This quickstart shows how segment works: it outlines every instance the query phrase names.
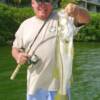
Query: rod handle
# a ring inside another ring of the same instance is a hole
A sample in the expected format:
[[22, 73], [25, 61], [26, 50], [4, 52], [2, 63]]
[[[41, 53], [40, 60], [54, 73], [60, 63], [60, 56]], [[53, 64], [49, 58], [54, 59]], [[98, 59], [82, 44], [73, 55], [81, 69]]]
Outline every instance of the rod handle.
[[23, 65], [19, 64], [18, 64], [12, 74], [10, 78], [12, 80], [14, 80], [21, 67]]

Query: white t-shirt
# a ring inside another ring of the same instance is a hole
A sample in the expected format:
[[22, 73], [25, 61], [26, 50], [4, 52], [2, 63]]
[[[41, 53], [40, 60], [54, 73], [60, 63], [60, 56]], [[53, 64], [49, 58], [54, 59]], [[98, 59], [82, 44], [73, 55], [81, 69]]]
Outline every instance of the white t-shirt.
[[[31, 54], [35, 49], [35, 56], [36, 54], [39, 58], [40, 59], [38, 63], [34, 65], [35, 64], [32, 64], [28, 67], [27, 72], [27, 93], [30, 94], [34, 94], [35, 91], [42, 88], [51, 91], [55, 91], [59, 89], [59, 80], [53, 76], [53, 73], [56, 66], [55, 52], [56, 50], [56, 40], [58, 28], [58, 14], [53, 12], [52, 14], [46, 23], [36, 40], [29, 53], [31, 56]], [[38, 32], [42, 25], [43, 25], [44, 21], [39, 19], [35, 16], [33, 17], [28, 19], [23, 22], [20, 26], [15, 35], [15, 39], [13, 43], [13, 47], [19, 48], [24, 48], [26, 53], [29, 47], [29, 46], [35, 38]], [[70, 24], [74, 26], [73, 18], [68, 17], [69, 19], [68, 25], [69, 24]], [[72, 27], [70, 28], [74, 28], [76, 27]]]

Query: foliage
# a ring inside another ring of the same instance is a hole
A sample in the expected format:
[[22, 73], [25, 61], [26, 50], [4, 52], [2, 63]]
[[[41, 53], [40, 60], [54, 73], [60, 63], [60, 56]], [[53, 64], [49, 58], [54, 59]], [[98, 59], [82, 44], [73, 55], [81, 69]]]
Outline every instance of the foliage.
[[67, 5], [65, 4], [72, 3], [77, 3], [76, 0], [62, 0], [61, 3], [62, 7], [65, 7]]
[[[22, 21], [34, 15], [34, 14], [31, 8], [27, 7], [21, 8], [19, 8], [8, 6], [4, 4], [1, 4], [0, 2], [0, 45], [3, 45], [9, 43], [14, 39], [14, 35], [19, 26]], [[98, 13], [93, 13], [89, 14], [91, 15], [91, 22], [79, 31], [77, 35], [75, 37], [75, 41], [100, 41], [100, 14]]]
[[28, 7], [22, 8], [11, 7], [3, 4], [0, 4], [0, 24], [1, 22], [0, 27], [0, 45], [1, 45], [5, 44], [9, 42], [14, 38], [14, 34], [17, 29], [22, 21], [32, 16], [33, 14], [33, 12], [31, 8], [26, 8]]
[[27, 5], [31, 3], [31, 0], [10, 0], [9, 3], [10, 4], [12, 4], [14, 6], [19, 7], [23, 5], [25, 5], [23, 6]]
[[80, 41], [100, 41], [100, 13], [92, 13], [90, 14], [91, 18], [91, 22], [80, 30], [78, 34], [76, 35], [75, 40]]

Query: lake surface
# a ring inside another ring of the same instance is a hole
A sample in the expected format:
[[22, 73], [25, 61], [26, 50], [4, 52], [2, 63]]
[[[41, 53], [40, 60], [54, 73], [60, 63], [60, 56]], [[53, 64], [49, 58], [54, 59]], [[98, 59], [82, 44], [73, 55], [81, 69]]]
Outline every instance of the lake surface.
[[[100, 100], [100, 43], [75, 43], [75, 49], [73, 69], [73, 81], [71, 90], [72, 94], [72, 100]], [[17, 77], [16, 80], [12, 81], [11, 82], [9, 78], [14, 69], [16, 65], [16, 64], [12, 58], [11, 55], [11, 47], [0, 47], [0, 100], [25, 100], [26, 86], [26, 82], [25, 78], [26, 74], [26, 69], [24, 68], [20, 70], [20, 72]]]
[[79, 43], [75, 44], [75, 51], [74, 62], [73, 71], [74, 83], [72, 85], [72, 100], [100, 100], [100, 43]]

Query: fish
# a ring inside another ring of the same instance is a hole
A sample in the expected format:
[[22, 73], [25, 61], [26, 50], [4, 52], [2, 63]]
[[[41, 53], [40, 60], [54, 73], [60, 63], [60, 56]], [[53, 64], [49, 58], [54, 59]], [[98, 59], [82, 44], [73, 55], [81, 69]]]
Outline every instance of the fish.
[[62, 10], [57, 14], [59, 15], [58, 26], [57, 40], [56, 43], [56, 65], [58, 69], [58, 73], [60, 82], [60, 86], [57, 94], [55, 97], [55, 100], [69, 100], [67, 95], [65, 94], [68, 94], [66, 90], [69, 87], [71, 78], [72, 77], [72, 73], [73, 57], [73, 39], [75, 31], [75, 27], [74, 26], [70, 21], [70, 19], [67, 14], [64, 10]]

